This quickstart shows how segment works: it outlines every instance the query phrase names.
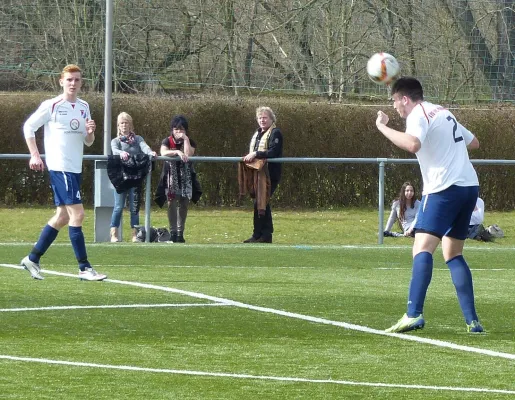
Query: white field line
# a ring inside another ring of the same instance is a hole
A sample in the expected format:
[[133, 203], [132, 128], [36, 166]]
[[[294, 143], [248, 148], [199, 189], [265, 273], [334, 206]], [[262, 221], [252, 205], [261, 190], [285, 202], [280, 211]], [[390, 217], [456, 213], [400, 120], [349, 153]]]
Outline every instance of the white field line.
[[[339, 250], [360, 250], [364, 249], [369, 250], [412, 250], [412, 245], [345, 245], [331, 244], [333, 245], [313, 245], [299, 244], [295, 245], [287, 244], [254, 244], [250, 245], [241, 243], [214, 244], [206, 243], [204, 244], [198, 243], [176, 244], [170, 243], [137, 243], [136, 246], [141, 247], [151, 247], [156, 248], [160, 246], [164, 247], [177, 246], [180, 248], [193, 248], [212, 249], [216, 248], [225, 249], [243, 248], [247, 249], [252, 248], [283, 249], [314, 250], [320, 249]], [[515, 251], [515, 247], [499, 245], [497, 246], [484, 246], [465, 245], [465, 251], [480, 251]], [[129, 247], [134, 248], [135, 244], [128, 242], [110, 243], [104, 242], [98, 243], [88, 242], [87, 247]], [[1, 242], [0, 246], [21, 246], [30, 249], [34, 242]], [[51, 247], [69, 247], [70, 243], [53, 243]]]
[[[403, 340], [412, 341], [455, 350], [480, 354], [489, 356], [515, 360], [515, 354], [501, 352], [456, 344], [455, 343], [415, 336], [407, 334], [391, 333], [387, 333], [383, 331], [363, 326], [306, 315], [264, 307], [252, 305], [227, 299], [179, 289], [136, 282], [126, 281], [111, 279], [105, 279], [104, 282], [107, 282], [174, 293], [224, 304], [245, 309], [268, 313], [321, 324], [336, 326], [351, 330], [396, 338]], [[41, 270], [47, 274], [77, 278], [79, 274], [75, 275], [47, 270]], [[9, 264], [0, 264], [0, 266], [21, 269], [21, 266]]]
[[[502, 268], [494, 268], [488, 269], [490, 268], [470, 268], [471, 271], [488, 271], [486, 272], [493, 271], [511, 271], [510, 269]], [[409, 267], [375, 267], [377, 268], [372, 268], [370, 269], [381, 270], [410, 270], [413, 268]], [[433, 271], [447, 271], [450, 269], [446, 268], [433, 268]]]
[[35, 311], [48, 311], [67, 310], [90, 309], [116, 309], [139, 308], [170, 308], [174, 307], [176, 308], [197, 307], [226, 306], [226, 304], [218, 303], [178, 303], [172, 304], [164, 303], [162, 304], [133, 304], [111, 305], [102, 305], [80, 306], [56, 306], [40, 307], [18, 308], [8, 308], [0, 309], [0, 312], [12, 312]]
[[[319, 267], [313, 266], [264, 266], [256, 265], [252, 266], [236, 265], [180, 265], [158, 264], [143, 264], [140, 263], [136, 264], [102, 264], [102, 267], [143, 267], [181, 269], [187, 269], [192, 268], [201, 269], [264, 269], [268, 268], [276, 270], [277, 269], [316, 269]], [[512, 271], [511, 269], [505, 268], [474, 268], [470, 267], [471, 271], [484, 271], [488, 272], [493, 271], [497, 272], [500, 271]], [[411, 267], [405, 266], [407, 267], [374, 267], [369, 269], [376, 270], [411, 270]], [[69, 263], [51, 263], [55, 266], [69, 266]], [[433, 268], [433, 271], [448, 271], [448, 268]], [[13, 264], [0, 264], [0, 266], [7, 266]], [[401, 264], [399, 263], [391, 263], [394, 264]]]
[[22, 362], [27, 362], [58, 365], [116, 370], [171, 374], [214, 377], [244, 379], [305, 383], [332, 384], [354, 386], [376, 387], [389, 388], [414, 389], [442, 391], [465, 392], [495, 393], [502, 394], [515, 394], [515, 391], [509, 390], [483, 388], [416, 385], [396, 384], [392, 384], [377, 382], [360, 382], [340, 380], [322, 379], [312, 379], [292, 377], [270, 376], [243, 374], [198, 371], [188, 370], [164, 369], [139, 367], [122, 365], [115, 365], [77, 362], [36, 358], [8, 356], [9, 355], [0, 355], [0, 359]]

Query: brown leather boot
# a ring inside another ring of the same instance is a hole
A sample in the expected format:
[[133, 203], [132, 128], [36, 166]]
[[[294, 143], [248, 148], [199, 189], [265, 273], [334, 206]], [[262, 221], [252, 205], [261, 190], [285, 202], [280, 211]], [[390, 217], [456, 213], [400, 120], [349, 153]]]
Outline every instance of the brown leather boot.
[[110, 241], [114, 243], [114, 242], [118, 242], [118, 228], [114, 227], [111, 227], [110, 230]]

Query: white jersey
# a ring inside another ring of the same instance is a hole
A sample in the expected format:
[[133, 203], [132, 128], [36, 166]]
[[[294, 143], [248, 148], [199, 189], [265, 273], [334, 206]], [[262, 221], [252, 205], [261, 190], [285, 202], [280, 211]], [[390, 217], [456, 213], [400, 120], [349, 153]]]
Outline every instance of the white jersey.
[[25, 123], [23, 129], [25, 138], [35, 137], [35, 132], [42, 126], [44, 126], [44, 147], [45, 151], [47, 168], [53, 171], [60, 171], [76, 173], [82, 173], [83, 148], [86, 136], [86, 119], [91, 119], [90, 111], [88, 103], [78, 98], [74, 104], [64, 100], [61, 95], [52, 99], [42, 102], [38, 109], [31, 115]]
[[460, 186], [479, 186], [477, 174], [469, 159], [467, 146], [474, 139], [474, 135], [459, 123], [450, 111], [441, 106], [426, 102], [422, 102], [414, 107], [406, 120], [406, 133], [418, 138], [421, 143], [421, 148], [416, 154], [420, 167], [423, 180], [423, 195], [440, 192], [453, 185]]

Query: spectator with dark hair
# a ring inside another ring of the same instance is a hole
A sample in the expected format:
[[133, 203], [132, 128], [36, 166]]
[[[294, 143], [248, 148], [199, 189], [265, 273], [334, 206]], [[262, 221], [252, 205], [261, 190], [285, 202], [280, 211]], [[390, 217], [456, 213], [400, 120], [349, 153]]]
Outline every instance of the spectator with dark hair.
[[185, 116], [181, 115], [177, 115], [172, 119], [170, 129], [170, 135], [162, 141], [160, 152], [161, 156], [172, 157], [180, 157], [179, 161], [166, 161], [163, 166], [163, 170], [161, 176], [161, 182], [164, 187], [166, 196], [168, 203], [168, 218], [172, 242], [185, 243], [184, 234], [185, 226], [188, 210], [188, 206], [193, 194], [193, 182], [194, 172], [192, 163], [188, 160], [195, 152], [196, 148], [196, 144], [193, 140], [189, 138], [188, 129], [188, 122]]
[[[384, 236], [398, 237], [403, 236], [410, 237], [414, 237], [414, 229], [416, 221], [416, 217], [420, 206], [420, 201], [416, 197], [414, 186], [409, 182], [405, 182], [400, 189], [399, 196], [393, 201], [390, 215], [385, 228]], [[397, 220], [399, 227], [403, 233], [391, 232], [392, 227]]]

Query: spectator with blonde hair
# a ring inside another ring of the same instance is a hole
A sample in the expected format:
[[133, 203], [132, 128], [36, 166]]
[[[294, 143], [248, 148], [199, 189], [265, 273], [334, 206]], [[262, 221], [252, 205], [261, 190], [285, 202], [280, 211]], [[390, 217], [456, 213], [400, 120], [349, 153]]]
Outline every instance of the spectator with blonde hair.
[[[117, 137], [111, 140], [111, 148], [114, 156], [119, 156], [122, 160], [126, 161], [132, 156], [143, 154], [153, 157], [157, 155], [146, 143], [142, 137], [135, 134], [132, 116], [125, 112], [121, 112], [117, 118]], [[132, 242], [136, 242], [136, 228], [139, 224], [139, 213], [141, 193], [141, 186], [137, 187], [132, 187], [120, 193], [115, 191], [115, 204], [111, 218], [110, 231], [110, 238], [111, 242], [118, 242], [119, 238], [119, 234], [118, 230], [120, 225], [122, 212], [127, 198], [130, 212], [130, 222], [132, 233]]]
[[[249, 153], [242, 158], [245, 163], [253, 163], [256, 159], [265, 160], [273, 158], [280, 158], [283, 154], [283, 136], [280, 130], [276, 125], [276, 117], [273, 111], [270, 107], [258, 107], [256, 110], [256, 119], [259, 127], [254, 133], [251, 139], [249, 147]], [[258, 209], [257, 202], [254, 200], [254, 209], [253, 232], [252, 236], [243, 243], [272, 243], [272, 235], [274, 230], [270, 205], [268, 202], [263, 216], [259, 214]], [[281, 177], [282, 167], [280, 163], [267, 163], [271, 187], [271, 196], [277, 188]]]

